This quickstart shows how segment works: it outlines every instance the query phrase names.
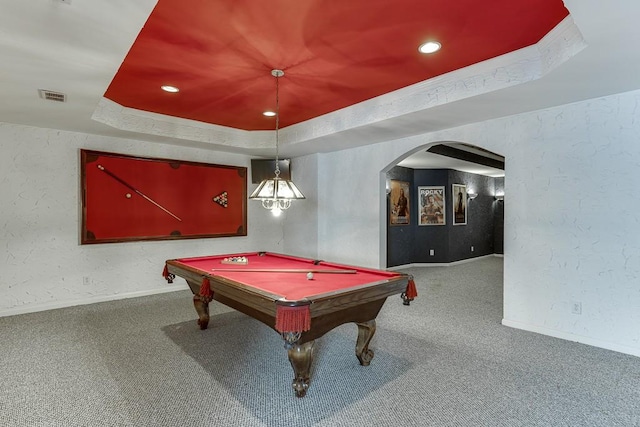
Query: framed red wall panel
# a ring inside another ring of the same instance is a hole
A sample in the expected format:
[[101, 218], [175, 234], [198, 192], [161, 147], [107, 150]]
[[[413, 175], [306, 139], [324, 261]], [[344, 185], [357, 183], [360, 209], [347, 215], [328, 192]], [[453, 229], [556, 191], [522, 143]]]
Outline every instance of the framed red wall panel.
[[81, 244], [134, 241], [241, 236], [247, 236], [247, 168], [176, 160], [138, 157], [83, 149], [81, 153], [82, 217]]

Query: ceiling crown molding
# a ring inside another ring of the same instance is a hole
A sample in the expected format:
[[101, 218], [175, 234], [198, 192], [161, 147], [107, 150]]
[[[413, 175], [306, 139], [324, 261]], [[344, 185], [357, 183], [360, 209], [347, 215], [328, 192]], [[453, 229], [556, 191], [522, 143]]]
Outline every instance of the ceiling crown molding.
[[203, 142], [208, 148], [226, 151], [252, 153], [258, 155], [272, 151], [274, 142], [273, 131], [247, 131], [185, 119], [124, 107], [108, 99], [103, 97], [92, 115], [92, 119], [114, 128], [139, 134], [141, 140], [146, 135], [196, 142], [198, 147], [203, 147]]

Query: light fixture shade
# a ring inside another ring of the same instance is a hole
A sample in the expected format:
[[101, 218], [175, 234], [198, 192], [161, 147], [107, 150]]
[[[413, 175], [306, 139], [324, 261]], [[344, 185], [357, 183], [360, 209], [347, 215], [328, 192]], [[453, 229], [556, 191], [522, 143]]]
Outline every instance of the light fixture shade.
[[291, 201], [299, 199], [305, 199], [305, 197], [291, 180], [283, 180], [276, 175], [274, 178], [263, 180], [249, 198], [255, 200], [261, 200], [264, 208], [271, 211], [275, 216], [279, 216], [282, 211], [288, 209], [291, 205]]
[[266, 200], [281, 199], [290, 200], [305, 199], [305, 197], [292, 181], [282, 179], [278, 177], [263, 180], [249, 198], [259, 200]]

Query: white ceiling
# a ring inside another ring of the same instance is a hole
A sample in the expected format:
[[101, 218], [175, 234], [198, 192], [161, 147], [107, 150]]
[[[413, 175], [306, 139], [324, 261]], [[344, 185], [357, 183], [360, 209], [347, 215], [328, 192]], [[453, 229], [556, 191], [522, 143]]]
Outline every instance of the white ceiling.
[[[292, 156], [350, 148], [495, 118], [564, 104], [640, 88], [640, 50], [635, 45], [640, 39], [640, 0], [565, 0], [565, 5], [572, 15], [550, 43], [520, 51], [426, 82], [281, 130], [281, 155]], [[264, 142], [264, 132], [254, 134], [212, 126], [205, 126], [128, 110], [109, 104], [102, 96], [156, 2], [152, 0], [122, 0], [100, 1], [72, 0], [0, 0], [0, 121], [32, 126], [260, 155], [272, 155], [273, 147]], [[68, 99], [65, 104], [39, 99], [38, 88], [66, 93]], [[426, 167], [459, 169], [464, 166], [435, 162], [433, 155], [421, 160]], [[438, 88], [452, 89], [443, 94]], [[486, 86], [478, 87], [480, 77]]]
[[[425, 148], [409, 156], [397, 164], [400, 166], [415, 169], [451, 169], [476, 174], [494, 177], [504, 177], [504, 170], [470, 162], [449, 157], [442, 155], [429, 152]], [[464, 144], [456, 143], [447, 143], [445, 142], [441, 145], [446, 145], [461, 150], [476, 154], [496, 160], [504, 162], [504, 157], [482, 150], [475, 149]]]

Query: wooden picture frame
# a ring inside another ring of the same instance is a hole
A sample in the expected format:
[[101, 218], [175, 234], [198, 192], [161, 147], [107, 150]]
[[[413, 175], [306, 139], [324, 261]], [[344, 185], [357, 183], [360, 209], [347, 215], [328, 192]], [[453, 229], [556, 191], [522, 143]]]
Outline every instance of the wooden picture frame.
[[81, 177], [81, 203], [82, 207], [81, 244], [108, 243], [118, 242], [243, 236], [247, 236], [247, 168], [169, 159], [142, 157], [80, 149]]

